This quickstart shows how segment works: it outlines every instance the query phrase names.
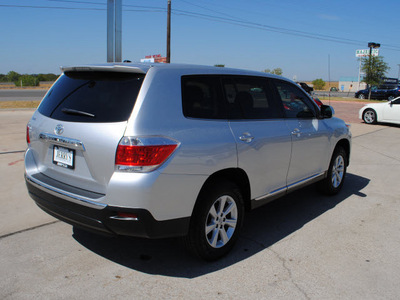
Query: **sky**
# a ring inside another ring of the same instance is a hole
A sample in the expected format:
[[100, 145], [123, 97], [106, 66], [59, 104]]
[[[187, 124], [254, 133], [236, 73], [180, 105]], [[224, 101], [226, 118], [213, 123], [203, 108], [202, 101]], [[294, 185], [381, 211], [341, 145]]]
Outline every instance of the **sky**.
[[[368, 42], [381, 43], [380, 54], [391, 69], [386, 76], [397, 78], [400, 72], [400, 26], [398, 20], [400, 0], [386, 0], [381, 2], [374, 0], [341, 0], [331, 1], [309, 0], [172, 0], [171, 33], [171, 62], [207, 65], [223, 64], [228, 67], [261, 71], [268, 69], [281, 68], [285, 77], [296, 80], [309, 81], [319, 78], [335, 81], [342, 76], [358, 77], [359, 63], [355, 55], [356, 49], [368, 49]], [[107, 61], [107, 0], [0, 0], [0, 74], [7, 74], [10, 70], [23, 74], [52, 73], [60, 74], [60, 66], [99, 63]], [[136, 62], [148, 55], [159, 54], [166, 55], [167, 0], [150, 0], [146, 1], [122, 0], [123, 7], [122, 22], [122, 59]]]

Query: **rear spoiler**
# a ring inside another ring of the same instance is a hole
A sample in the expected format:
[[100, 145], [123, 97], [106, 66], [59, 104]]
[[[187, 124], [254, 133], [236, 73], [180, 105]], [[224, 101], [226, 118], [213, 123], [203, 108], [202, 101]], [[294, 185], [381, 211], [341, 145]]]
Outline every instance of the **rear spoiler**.
[[102, 65], [92, 65], [70, 66], [61, 66], [60, 68], [62, 72], [73, 71], [96, 71], [117, 72], [133, 73], [142, 74], [146, 74], [148, 70], [151, 67], [148, 65], [131, 65], [109, 64], [104, 64]]

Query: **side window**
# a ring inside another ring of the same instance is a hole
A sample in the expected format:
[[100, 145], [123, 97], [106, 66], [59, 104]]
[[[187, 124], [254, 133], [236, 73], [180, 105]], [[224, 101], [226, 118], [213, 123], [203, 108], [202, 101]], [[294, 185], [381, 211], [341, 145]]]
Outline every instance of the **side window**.
[[286, 117], [291, 118], [311, 118], [315, 116], [315, 110], [309, 102], [307, 95], [296, 86], [288, 82], [278, 80], [274, 80], [275, 85], [282, 102]]
[[225, 101], [220, 90], [220, 79], [216, 76], [208, 76], [203, 75], [199, 76], [182, 76], [182, 97], [183, 113], [185, 117], [207, 119], [227, 119], [227, 114]]
[[229, 109], [229, 119], [265, 119], [278, 118], [282, 117], [279, 107], [275, 105], [273, 97], [268, 85], [268, 79], [259, 77], [237, 77], [227, 77], [223, 79], [223, 89]]

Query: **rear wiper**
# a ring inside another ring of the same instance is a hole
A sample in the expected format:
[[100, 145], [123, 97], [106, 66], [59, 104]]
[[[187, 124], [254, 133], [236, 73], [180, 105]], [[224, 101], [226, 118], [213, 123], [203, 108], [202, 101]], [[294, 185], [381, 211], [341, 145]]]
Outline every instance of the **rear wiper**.
[[93, 118], [95, 118], [95, 115], [87, 112], [77, 110], [68, 108], [63, 108], [62, 111], [63, 113], [73, 115], [78, 115], [85, 116]]

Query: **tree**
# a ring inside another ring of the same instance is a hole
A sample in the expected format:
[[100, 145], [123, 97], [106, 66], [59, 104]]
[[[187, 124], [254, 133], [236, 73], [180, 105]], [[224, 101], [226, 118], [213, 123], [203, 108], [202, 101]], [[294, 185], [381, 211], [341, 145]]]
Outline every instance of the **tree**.
[[368, 99], [370, 99], [371, 91], [370, 87], [373, 85], [380, 85], [385, 75], [390, 68], [387, 64], [383, 59], [383, 57], [377, 56], [371, 56], [371, 55], [361, 59], [361, 70], [365, 75], [363, 80], [369, 87], [369, 94]]
[[14, 82], [19, 80], [17, 79], [19, 79], [21, 75], [18, 73], [14, 71], [9, 71], [11, 72], [8, 72], [7, 76], [7, 80], [10, 82]]
[[22, 75], [17, 79], [19, 80], [14, 81], [14, 84], [17, 86], [38, 86], [39, 84], [39, 80], [35, 77], [37, 76], [31, 75]]
[[276, 68], [272, 71], [272, 75], [273, 74], [281, 76], [283, 73], [282, 69], [280, 68]]
[[312, 81], [312, 83], [314, 87], [315, 90], [323, 90], [325, 86], [325, 84], [326, 84], [324, 80], [320, 78], [321, 79], [316, 79]]
[[40, 73], [40, 74], [37, 75], [37, 79], [40, 81], [55, 81], [58, 77], [59, 76], [51, 73], [45, 74]]
[[281, 76], [283, 73], [282, 69], [280, 68], [276, 68], [271, 71], [270, 69], [266, 69], [262, 72], [278, 75]]

